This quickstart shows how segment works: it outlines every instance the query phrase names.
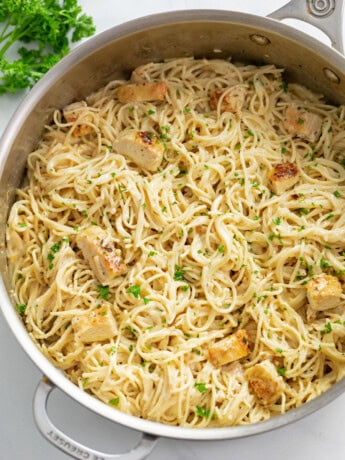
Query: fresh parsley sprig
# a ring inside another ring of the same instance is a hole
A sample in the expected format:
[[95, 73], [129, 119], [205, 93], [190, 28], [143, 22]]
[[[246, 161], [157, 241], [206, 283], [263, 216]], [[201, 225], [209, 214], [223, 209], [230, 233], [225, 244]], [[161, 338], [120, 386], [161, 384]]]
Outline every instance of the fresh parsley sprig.
[[[56, 63], [69, 52], [70, 41], [69, 36], [71, 32], [71, 42], [76, 42], [93, 34], [95, 30], [92, 18], [82, 13], [82, 9], [78, 4], [78, 0], [1, 0], [0, 5], [0, 95], [8, 92], [13, 93], [21, 89], [31, 87]], [[8, 56], [8, 51], [16, 48], [18, 42], [29, 45], [20, 47], [17, 51], [18, 57], [12, 61]]]

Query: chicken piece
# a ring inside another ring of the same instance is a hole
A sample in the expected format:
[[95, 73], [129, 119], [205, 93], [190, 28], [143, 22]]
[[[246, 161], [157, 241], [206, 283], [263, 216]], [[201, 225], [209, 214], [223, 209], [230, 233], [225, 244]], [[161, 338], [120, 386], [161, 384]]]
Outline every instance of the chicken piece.
[[77, 235], [76, 242], [84, 257], [90, 266], [96, 278], [103, 284], [109, 284], [113, 279], [126, 271], [126, 265], [121, 260], [120, 251], [116, 249], [114, 243], [108, 233], [97, 226], [91, 226], [82, 231]]
[[[63, 113], [65, 120], [69, 123], [74, 123], [83, 113], [83, 109], [87, 108], [87, 104], [85, 101], [76, 102], [67, 106], [63, 109]], [[92, 127], [82, 122], [76, 126], [73, 130], [72, 135], [75, 137], [80, 137], [90, 133], [94, 130]], [[88, 114], [82, 117], [82, 121], [91, 122], [93, 121], [92, 115]]]
[[214, 366], [220, 366], [240, 359], [248, 355], [249, 351], [248, 344], [247, 346], [248, 340], [247, 332], [244, 330], [238, 330], [238, 331], [222, 340], [208, 347], [208, 349], [210, 360]]
[[328, 275], [321, 273], [320, 275], [316, 276], [308, 281], [307, 286], [307, 296], [311, 309], [318, 311], [321, 311], [334, 308], [338, 306], [341, 299], [342, 289], [341, 285], [339, 281], [336, 277]]
[[164, 145], [160, 140], [157, 135], [149, 132], [134, 131], [121, 137], [113, 143], [113, 149], [118, 153], [127, 157], [140, 167], [149, 171], [156, 171], [163, 159], [164, 149]]
[[104, 306], [100, 308], [87, 313], [74, 316], [71, 322], [77, 340], [86, 343], [108, 340], [114, 337], [117, 333], [117, 328], [115, 320], [108, 306]]
[[271, 189], [275, 194], [280, 195], [295, 185], [298, 181], [300, 176], [299, 171], [297, 167], [294, 163], [285, 162], [277, 165], [268, 173], [268, 178], [270, 182]]
[[211, 110], [217, 110], [218, 102], [224, 93], [222, 100], [220, 109], [221, 113], [226, 112], [237, 113], [241, 112], [245, 101], [245, 97], [246, 91], [244, 87], [236, 85], [229, 90], [227, 89], [218, 89], [211, 92], [209, 96], [209, 102]]
[[132, 83], [136, 83], [139, 84], [147, 82], [148, 80], [145, 75], [143, 69], [147, 66], [146, 64], [138, 67], [133, 70], [131, 76], [130, 80]]
[[163, 101], [167, 90], [167, 86], [165, 82], [161, 81], [161, 82], [150, 83], [150, 82], [138, 84], [132, 84], [124, 85], [118, 88], [116, 94], [120, 102], [124, 103], [135, 102], [162, 101]]
[[256, 395], [264, 405], [270, 405], [277, 401], [282, 394], [283, 390], [283, 380], [281, 376], [279, 376], [275, 367], [268, 359], [260, 363], [253, 366], [246, 371], [246, 376], [252, 389]]
[[303, 139], [311, 142], [315, 142], [318, 138], [320, 134], [321, 130], [322, 120], [321, 116], [311, 113], [304, 109], [298, 109], [298, 106], [296, 104], [292, 104], [287, 107], [285, 114], [285, 118], [283, 122], [284, 126], [288, 133], [292, 135]]

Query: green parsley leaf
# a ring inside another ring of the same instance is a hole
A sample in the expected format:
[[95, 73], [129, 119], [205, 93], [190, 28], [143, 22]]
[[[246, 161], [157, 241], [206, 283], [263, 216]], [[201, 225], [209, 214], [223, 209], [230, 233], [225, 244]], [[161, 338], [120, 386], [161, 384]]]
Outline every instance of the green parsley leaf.
[[287, 93], [288, 91], [288, 83], [284, 82], [279, 86], [283, 91], [283, 92]]
[[340, 198], [341, 196], [340, 192], [337, 190], [333, 192], [333, 194], [336, 198]]
[[284, 154], [286, 153], [287, 149], [285, 147], [281, 147], [281, 153]]
[[281, 217], [277, 217], [276, 219], [273, 219], [273, 223], [277, 226], [278, 226], [280, 225], [282, 220]]
[[120, 401], [119, 397], [116, 397], [116, 398], [109, 400], [108, 403], [113, 406], [117, 406], [119, 403], [119, 399]]
[[143, 297], [144, 304], [147, 305], [150, 301], [150, 299], [146, 297]]
[[109, 300], [109, 286], [107, 285], [99, 285], [97, 286], [98, 294], [97, 298], [101, 298], [104, 300]]
[[218, 252], [221, 252], [219, 253], [224, 254], [225, 250], [225, 249], [224, 245], [218, 245], [217, 250], [218, 248]]
[[151, 109], [150, 109], [147, 111], [148, 115], [152, 115], [155, 114], [155, 111]]
[[324, 329], [320, 331], [321, 335], [324, 335], [329, 333], [332, 332], [332, 326], [330, 322], [327, 322]]
[[305, 122], [305, 120], [299, 117], [298, 116], [297, 123], [300, 124], [304, 124]]
[[334, 218], [334, 213], [331, 213], [326, 216], [326, 220], [328, 220], [332, 218], [333, 216]]
[[284, 377], [286, 374], [286, 368], [284, 367], [278, 367], [277, 370], [279, 375]]
[[199, 407], [201, 406], [196, 406], [196, 415], [200, 417], [208, 418], [210, 415], [210, 410], [205, 408]]
[[305, 215], [306, 215], [310, 212], [305, 208], [300, 208], [296, 211], [298, 212], [300, 216]]
[[138, 285], [131, 285], [127, 290], [127, 291], [125, 292], [130, 293], [136, 298], [139, 298], [141, 287]]
[[277, 347], [276, 350], [277, 352], [281, 354], [282, 352], [283, 354], [283, 350], [281, 348]]
[[183, 281], [185, 280], [184, 276], [185, 272], [185, 270], [184, 268], [177, 265], [175, 265], [174, 280], [179, 281]]
[[332, 268], [332, 264], [331, 266], [328, 262], [326, 262], [323, 255], [320, 260], [320, 267], [321, 269]]
[[149, 254], [150, 257], [152, 257], [158, 254], [156, 253], [158, 252], [153, 251], [150, 251]]
[[15, 307], [18, 312], [21, 316], [24, 316], [25, 311], [27, 307], [27, 305], [25, 304], [17, 304], [16, 307]]
[[[45, 73], [65, 55], [69, 52], [70, 42], [74, 42], [91, 35], [96, 31], [91, 17], [83, 14], [77, 0], [12, 0], [2, 0], [0, 4], [0, 22], [4, 22], [0, 35], [0, 94], [15, 92], [34, 85]], [[17, 50], [17, 57], [11, 60], [7, 56], [13, 55], [12, 50]], [[18, 43], [26, 45], [18, 48]], [[6, 54], [9, 49], [10, 53]]]
[[185, 114], [186, 113], [189, 113], [191, 110], [187, 105], [184, 109]]
[[195, 382], [194, 386], [195, 386], [200, 393], [205, 393], [207, 391], [206, 384], [207, 383], [201, 383]]
[[132, 327], [128, 325], [128, 327], [127, 325], [124, 329], [130, 332], [133, 338], [137, 337], [136, 336], [136, 332]]
[[185, 292], [188, 291], [189, 287], [188, 285], [184, 285], [184, 287], [183, 285], [181, 289], [183, 289], [181, 290]]

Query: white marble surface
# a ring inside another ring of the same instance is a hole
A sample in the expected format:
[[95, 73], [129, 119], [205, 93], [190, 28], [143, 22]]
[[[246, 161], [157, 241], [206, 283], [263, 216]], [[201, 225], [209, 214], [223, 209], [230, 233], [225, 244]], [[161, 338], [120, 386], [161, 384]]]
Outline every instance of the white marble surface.
[[[161, 439], [148, 460], [206, 460], [213, 458], [220, 460], [271, 460], [306, 459], [321, 460], [331, 458], [337, 460], [345, 459], [344, 446], [345, 404], [345, 394], [327, 407], [301, 421], [273, 432], [249, 438], [232, 441], [202, 442], [178, 441]], [[47, 460], [63, 460], [69, 458], [46, 442], [39, 434], [34, 424], [31, 411], [31, 403], [34, 389], [41, 375], [17, 343], [0, 314], [0, 460], [20, 460], [24, 459]], [[235, 0], [148, 0], [80, 0], [86, 11], [94, 17], [99, 32], [121, 22], [151, 13], [188, 8], [207, 8], [230, 9], [264, 15], [284, 4], [284, 0], [243, 0], [239, 2]], [[95, 448], [108, 452], [121, 452], [134, 445], [139, 435], [131, 430], [104, 420], [81, 407], [59, 392], [55, 392], [49, 405], [49, 410], [54, 421], [68, 433], [77, 439]], [[0, 96], [0, 135], [23, 96]], [[317, 38], [324, 39], [321, 34], [316, 33]], [[305, 31], [311, 29], [303, 25]]]

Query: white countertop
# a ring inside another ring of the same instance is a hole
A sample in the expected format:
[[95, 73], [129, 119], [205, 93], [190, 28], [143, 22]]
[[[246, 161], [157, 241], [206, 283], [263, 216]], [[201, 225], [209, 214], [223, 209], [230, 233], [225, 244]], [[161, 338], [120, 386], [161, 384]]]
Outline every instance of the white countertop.
[[[154, 452], [149, 456], [149, 460], [207, 460], [211, 458], [218, 460], [289, 460], [305, 460], [344, 459], [345, 394], [325, 408], [310, 416], [292, 425], [261, 435], [239, 440], [229, 441], [195, 442], [160, 439]], [[31, 407], [33, 392], [41, 376], [40, 372], [32, 363], [16, 341], [0, 314], [0, 460], [67, 460], [67, 456], [52, 446], [41, 437], [34, 424]], [[230, 9], [264, 15], [283, 5], [285, 0], [212, 0], [140, 0], [81, 0], [80, 4], [94, 17], [98, 32], [125, 21], [152, 13], [180, 9], [203, 8]], [[68, 434], [91, 447], [107, 452], [117, 453], [125, 451], [136, 443], [139, 434], [131, 430], [107, 421], [91, 413], [57, 390], [53, 395], [48, 408], [54, 422]], [[0, 96], [0, 135], [23, 96]], [[316, 34], [322, 40], [322, 34]]]

